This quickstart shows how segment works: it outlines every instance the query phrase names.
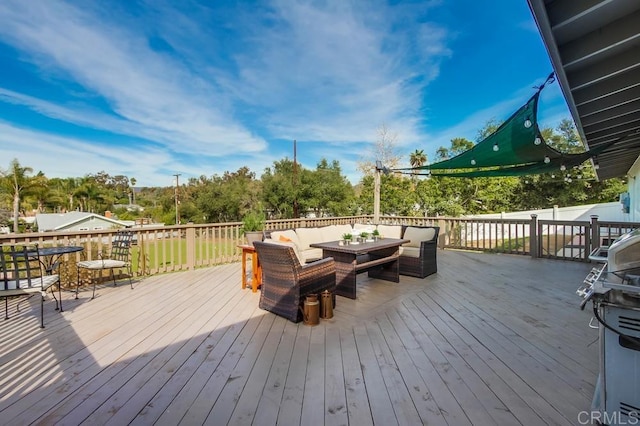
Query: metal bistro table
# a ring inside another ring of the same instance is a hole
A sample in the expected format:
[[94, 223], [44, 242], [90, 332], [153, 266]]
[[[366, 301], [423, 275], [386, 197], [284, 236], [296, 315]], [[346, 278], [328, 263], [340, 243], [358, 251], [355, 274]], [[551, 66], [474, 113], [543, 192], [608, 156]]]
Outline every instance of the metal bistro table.
[[38, 250], [40, 257], [46, 259], [46, 260], [42, 262], [45, 269], [48, 274], [52, 274], [54, 270], [58, 267], [60, 262], [60, 258], [64, 255], [78, 252], [83, 251], [84, 248], [81, 246], [57, 246], [53, 247], [47, 247], [39, 248]]
[[336, 265], [336, 294], [353, 299], [356, 299], [356, 275], [366, 271], [370, 277], [399, 283], [399, 246], [410, 241], [403, 239], [384, 238], [373, 242], [365, 242], [357, 244], [342, 245], [337, 241], [310, 244], [310, 247], [323, 249], [323, 257], [333, 257]]
[[[63, 255], [82, 251], [84, 248], [81, 246], [56, 246], [54, 247], [44, 247], [42, 248], [38, 247], [38, 259], [45, 269], [47, 275], [52, 275], [54, 271], [59, 265], [60, 259]], [[56, 302], [56, 310], [63, 312], [62, 305], [62, 300], [58, 301], [54, 293], [53, 296]], [[30, 294], [25, 300], [29, 299], [32, 296]], [[30, 253], [26, 256], [32, 258]], [[36, 255], [34, 254], [33, 258], [35, 259]], [[20, 302], [17, 307], [19, 309]]]

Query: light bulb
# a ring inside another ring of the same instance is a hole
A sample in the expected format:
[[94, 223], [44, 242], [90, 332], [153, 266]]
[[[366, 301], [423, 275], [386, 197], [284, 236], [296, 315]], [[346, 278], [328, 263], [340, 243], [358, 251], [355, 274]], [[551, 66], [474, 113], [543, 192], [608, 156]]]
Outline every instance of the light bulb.
[[476, 165], [476, 160], [474, 159], [471, 160], [471, 165]]
[[530, 128], [532, 124], [531, 120], [527, 118], [524, 122], [524, 124], [525, 128]]
[[544, 159], [544, 163], [548, 164], [548, 162], [549, 164], [551, 160], [550, 159], [548, 156], [545, 156]]
[[534, 144], [536, 145], [540, 145], [541, 143], [541, 139], [538, 137], [537, 136], [534, 140]]
[[572, 181], [572, 179], [571, 178], [567, 178], [567, 182], [571, 183]]
[[496, 142], [493, 146], [493, 151], [497, 151], [499, 150], [499, 146]]
[[555, 174], [552, 174], [551, 177], [553, 180], [555, 178]]
[[561, 172], [562, 171], [565, 171], [566, 169], [566, 167], [563, 163], [560, 167]]
[[581, 173], [580, 175], [579, 173], [577, 176], [577, 179], [581, 179], [582, 177]]

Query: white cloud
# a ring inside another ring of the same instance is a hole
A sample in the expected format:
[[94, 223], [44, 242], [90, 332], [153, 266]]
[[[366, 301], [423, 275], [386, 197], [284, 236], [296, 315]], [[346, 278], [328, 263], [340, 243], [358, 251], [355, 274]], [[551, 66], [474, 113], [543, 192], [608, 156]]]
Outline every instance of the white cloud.
[[[391, 31], [400, 18], [394, 18], [394, 10], [380, 3], [359, 9], [348, 1], [315, 3], [286, 1], [276, 3], [269, 20], [265, 23], [259, 19], [247, 26], [249, 51], [236, 56], [239, 81], [231, 78], [226, 82], [234, 87], [235, 93], [249, 105], [268, 106], [261, 120], [275, 138], [352, 142], [370, 140], [370, 132], [384, 122], [397, 123], [397, 127], [413, 128], [420, 109], [422, 88], [438, 74], [439, 61], [450, 53], [444, 45], [447, 34], [445, 30], [431, 23], [407, 23], [405, 31]], [[410, 28], [419, 33], [417, 44], [411, 42]], [[415, 79], [415, 67], [421, 70], [422, 79]]]
[[196, 149], [209, 154], [223, 155], [235, 152], [239, 149], [253, 152], [265, 149], [266, 143], [233, 119], [230, 113], [220, 106], [226, 102], [217, 102], [218, 94], [213, 86], [202, 80], [178, 60], [150, 49], [145, 34], [135, 32], [135, 27], [128, 29], [116, 26], [114, 22], [104, 23], [99, 16], [82, 11], [62, 2], [52, 0], [34, 7], [29, 2], [7, 1], [0, 4], [0, 33], [4, 39], [20, 49], [45, 72], [72, 79], [96, 96], [104, 99], [115, 114], [143, 129], [146, 134], [154, 135], [177, 151], [192, 152]]
[[17, 158], [23, 166], [30, 167], [36, 172], [43, 171], [47, 177], [78, 177], [103, 171], [113, 175], [121, 174], [136, 178], [140, 186], [170, 185], [170, 179], [160, 171], [165, 168], [171, 169], [179, 164], [166, 151], [145, 147], [138, 147], [132, 144], [128, 147], [116, 147], [79, 139], [52, 135], [47, 133], [18, 128], [0, 120], [0, 158], [6, 159], [6, 164], [0, 165], [0, 167], [7, 167], [12, 158]]
[[[271, 3], [243, 4], [177, 3], [159, 0], [148, 1], [134, 14], [115, 5], [86, 4], [76, 9], [75, 3], [57, 0], [35, 3], [16, 0], [0, 2], [0, 41], [17, 48], [23, 60], [35, 65], [42, 80], [52, 91], [8, 86], [0, 91], [0, 101], [29, 108], [33, 112], [65, 122], [114, 134], [108, 143], [69, 135], [68, 129], [56, 128], [56, 134], [3, 124], [10, 132], [9, 136], [19, 136], [53, 154], [60, 144], [73, 145], [76, 152], [65, 152], [64, 173], [78, 175], [102, 170], [134, 176], [141, 183], [164, 185], [164, 176], [173, 172], [208, 176], [248, 165], [258, 174], [280, 157], [265, 139], [311, 141], [315, 147], [305, 159], [313, 168], [320, 158], [337, 159], [352, 182], [358, 181], [354, 163], [360, 159], [367, 143], [376, 142], [376, 128], [383, 123], [399, 135], [398, 144], [409, 147], [426, 140], [421, 129], [425, 87], [439, 75], [440, 63], [452, 54], [447, 47], [451, 35], [447, 28], [428, 20], [428, 12], [437, 2], [403, 3], [391, 6], [381, 1], [366, 3], [338, 0], [319, 2], [276, 0]], [[47, 158], [23, 151], [31, 167], [47, 163]], [[136, 137], [137, 149], [119, 145]]]

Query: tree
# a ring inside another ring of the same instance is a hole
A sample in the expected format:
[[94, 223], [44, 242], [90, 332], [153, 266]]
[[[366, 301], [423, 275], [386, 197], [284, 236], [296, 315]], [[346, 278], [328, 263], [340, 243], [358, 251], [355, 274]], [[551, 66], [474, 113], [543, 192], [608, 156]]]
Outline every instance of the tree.
[[396, 133], [392, 133], [383, 123], [377, 130], [377, 139], [370, 152], [357, 163], [357, 168], [364, 176], [373, 174], [376, 165], [376, 161], [380, 161], [384, 167], [391, 168], [397, 168], [400, 162], [400, 157], [397, 153], [397, 142], [398, 136]]
[[131, 193], [131, 197], [130, 204], [135, 204], [135, 186], [137, 182], [137, 180], [136, 179], [132, 177], [129, 181], [131, 186], [130, 193]]
[[242, 167], [235, 172], [226, 172], [221, 176], [214, 175], [212, 179], [206, 183], [189, 186], [189, 195], [185, 198], [193, 201], [194, 206], [198, 211], [190, 211], [192, 221], [197, 222], [201, 219], [211, 222], [217, 222], [240, 221], [244, 214], [250, 210], [258, 208], [260, 200], [261, 183], [255, 179], [255, 174], [246, 167]]
[[[293, 218], [293, 203], [297, 199], [303, 202], [298, 204], [300, 211], [304, 211], [306, 207], [303, 196], [297, 196], [305, 191], [303, 188], [294, 187], [293, 180], [293, 169], [294, 165], [292, 160], [286, 158], [282, 160], [274, 162], [272, 167], [266, 169], [261, 177], [263, 189], [262, 199], [267, 209], [270, 210], [274, 218]], [[305, 176], [306, 170], [298, 165], [298, 173], [301, 177], [300, 181], [302, 182], [306, 180]]]
[[[424, 152], [423, 150], [416, 150], [410, 154], [410, 163], [411, 167], [416, 168], [417, 168], [421, 167], [427, 163], [427, 156]], [[420, 170], [414, 170], [413, 173], [418, 175], [419, 171]]]
[[74, 195], [79, 197], [81, 200], [82, 211], [93, 212], [98, 208], [98, 204], [104, 200], [104, 192], [96, 179], [92, 176], [88, 176], [84, 178], [83, 177], [81, 185], [77, 189]]
[[39, 188], [44, 185], [44, 181], [39, 178], [28, 176], [34, 171], [29, 167], [22, 167], [17, 159], [13, 159], [8, 170], [2, 173], [2, 179], [0, 179], [0, 183], [4, 192], [8, 194], [12, 197], [13, 209], [13, 232], [18, 232], [18, 223], [20, 208], [21, 197], [34, 193]]
[[302, 175], [303, 178], [301, 184], [303, 191], [301, 198], [305, 201], [306, 209], [312, 209], [318, 218], [327, 213], [337, 216], [344, 215], [348, 213], [353, 200], [354, 194], [352, 186], [345, 176], [341, 175], [341, 169], [338, 161], [333, 161], [330, 165], [324, 157], [318, 164], [316, 170]]
[[464, 138], [455, 138], [451, 140], [451, 144], [449, 148], [443, 147], [438, 148], [436, 152], [437, 160], [440, 161], [448, 159], [456, 156], [470, 149], [474, 146], [474, 143]]
[[45, 212], [45, 207], [48, 201], [51, 197], [52, 193], [51, 189], [48, 184], [48, 180], [45, 175], [41, 171], [36, 175], [32, 179], [38, 183], [34, 185], [30, 193], [24, 199], [34, 201], [35, 200], [36, 210], [39, 214]]
[[[414, 215], [415, 195], [412, 189], [412, 180], [397, 174], [382, 174], [381, 178], [380, 193], [380, 213], [383, 215]], [[359, 199], [359, 205], [360, 211], [353, 212], [359, 214], [373, 214], [374, 194], [374, 175], [364, 176], [361, 182], [362, 186], [362, 190]]]
[[49, 203], [55, 211], [71, 211], [75, 210], [74, 201], [75, 194], [79, 186], [79, 178], [53, 178], [49, 180], [49, 185], [52, 191], [50, 195], [51, 198]]

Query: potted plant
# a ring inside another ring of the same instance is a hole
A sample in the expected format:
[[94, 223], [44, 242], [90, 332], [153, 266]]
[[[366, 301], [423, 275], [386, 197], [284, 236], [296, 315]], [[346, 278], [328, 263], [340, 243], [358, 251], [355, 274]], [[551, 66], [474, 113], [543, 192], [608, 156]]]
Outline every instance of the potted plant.
[[366, 231], [362, 231], [360, 234], [360, 238], [363, 243], [367, 241], [369, 236], [369, 233]]
[[380, 233], [378, 229], [374, 229], [372, 232], [372, 234], [374, 241], [376, 241], [381, 238], [381, 237]]
[[243, 223], [241, 231], [246, 237], [249, 244], [253, 244], [254, 241], [263, 241], [263, 232], [266, 220], [265, 215], [261, 212], [255, 210], [251, 210], [244, 216], [242, 221]]
[[350, 233], [346, 233], [342, 235], [342, 237], [344, 241], [345, 245], [349, 245], [351, 242], [353, 236]]

